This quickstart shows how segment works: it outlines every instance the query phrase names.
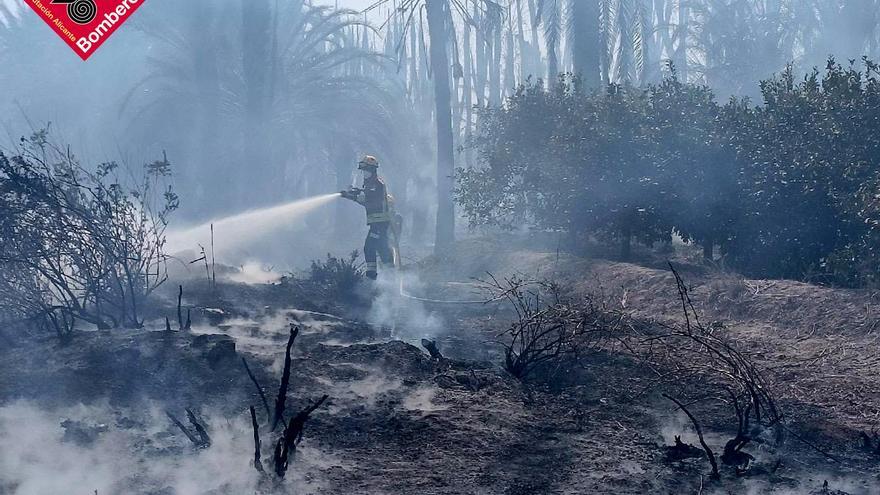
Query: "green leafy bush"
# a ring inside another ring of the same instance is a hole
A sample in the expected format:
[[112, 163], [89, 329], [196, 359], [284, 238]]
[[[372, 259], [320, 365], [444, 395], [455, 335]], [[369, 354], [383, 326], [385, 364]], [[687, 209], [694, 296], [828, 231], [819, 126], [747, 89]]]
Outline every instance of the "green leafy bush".
[[567, 233], [575, 249], [586, 238], [620, 242], [621, 256], [628, 257], [631, 239], [648, 244], [668, 239], [673, 231], [703, 247], [706, 258], [713, 258], [718, 246], [726, 264], [750, 276], [792, 278], [847, 285], [874, 284], [880, 274], [880, 198], [880, 82], [877, 65], [865, 59], [863, 71], [830, 61], [823, 75], [816, 71], [797, 82], [791, 69], [760, 83], [764, 104], [755, 107], [748, 100], [732, 99], [721, 106], [708, 87], [680, 82], [673, 73], [661, 83], [643, 88], [612, 85], [598, 92], [585, 92], [577, 78], [566, 77], [549, 92], [540, 82], [523, 86], [501, 108], [485, 109], [476, 143], [482, 166], [458, 172], [457, 200], [472, 226], [482, 225], [506, 228], [526, 226]]
[[346, 258], [334, 256], [328, 253], [325, 260], [312, 260], [310, 268], [310, 280], [328, 291], [331, 295], [345, 299], [353, 296], [358, 285], [364, 278], [364, 273], [361, 268], [362, 264], [358, 262], [359, 253], [356, 249]]

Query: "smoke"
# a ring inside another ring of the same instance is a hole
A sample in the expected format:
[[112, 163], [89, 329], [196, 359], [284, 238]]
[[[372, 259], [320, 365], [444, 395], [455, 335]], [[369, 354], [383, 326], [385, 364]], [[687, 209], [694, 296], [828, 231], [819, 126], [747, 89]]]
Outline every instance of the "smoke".
[[265, 284], [274, 283], [280, 280], [282, 276], [265, 265], [257, 261], [247, 261], [236, 271], [226, 275], [227, 280], [234, 282], [249, 284]]
[[[260, 478], [251, 465], [253, 442], [249, 416], [246, 411], [231, 418], [209, 411], [202, 415], [209, 428], [213, 446], [203, 450], [195, 450], [186, 438], [172, 425], [158, 404], [142, 409], [123, 411], [105, 405], [72, 407], [49, 411], [24, 401], [0, 407], [0, 493], [12, 495], [99, 494], [143, 494], [192, 495], [237, 493], [254, 493]], [[290, 487], [287, 491], [302, 483], [301, 474], [327, 463], [325, 457], [305, 440], [297, 455], [296, 465], [284, 485]]]
[[[246, 249], [264, 240], [267, 235], [276, 233], [280, 229], [305, 230], [304, 218], [309, 213], [341, 196], [338, 192], [290, 202], [285, 204], [241, 213], [213, 220], [188, 228], [169, 231], [167, 235], [167, 249], [171, 254], [204, 246], [207, 251], [213, 246], [215, 254], [218, 258], [233, 259], [246, 254]], [[213, 244], [211, 233], [213, 225]]]
[[419, 341], [423, 338], [433, 339], [438, 335], [443, 325], [442, 319], [437, 313], [427, 310], [423, 302], [416, 299], [404, 296], [404, 292], [418, 291], [423, 285], [415, 273], [390, 270], [380, 271], [380, 275], [372, 288], [375, 292], [372, 305], [367, 316], [367, 322], [377, 328], [382, 328], [388, 330], [392, 338], [406, 341], [415, 345], [419, 345]]

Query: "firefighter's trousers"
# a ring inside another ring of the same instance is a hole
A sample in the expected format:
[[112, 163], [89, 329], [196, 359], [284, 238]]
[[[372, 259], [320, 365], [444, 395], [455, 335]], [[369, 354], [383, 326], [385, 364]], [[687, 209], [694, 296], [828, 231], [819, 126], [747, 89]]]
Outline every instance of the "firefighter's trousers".
[[389, 236], [390, 222], [382, 222], [378, 223], [372, 223], [364, 245], [364, 255], [366, 263], [366, 276], [374, 280], [377, 276], [377, 258], [381, 260], [384, 265], [391, 266], [394, 264], [394, 259]]

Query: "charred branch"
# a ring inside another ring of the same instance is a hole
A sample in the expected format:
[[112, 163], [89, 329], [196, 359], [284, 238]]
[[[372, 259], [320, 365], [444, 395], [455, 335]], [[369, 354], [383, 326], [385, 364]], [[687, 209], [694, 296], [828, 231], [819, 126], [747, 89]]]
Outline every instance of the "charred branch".
[[195, 430], [198, 437], [200, 446], [203, 448], [211, 447], [212, 441], [205, 428], [200, 422], [192, 411], [188, 407], [185, 411], [187, 415], [188, 420], [192, 425]]
[[261, 461], [261, 443], [259, 430], [259, 426], [254, 406], [250, 406], [249, 409], [251, 417], [254, 441], [254, 461], [253, 465], [258, 472], [264, 473], [265, 471]]
[[431, 358], [443, 362], [444, 358], [437, 346], [435, 341], [422, 338], [421, 343], [422, 347], [428, 351]]
[[203, 439], [199, 436], [189, 431], [173, 414], [168, 411], [165, 412], [167, 416], [178, 429], [180, 429], [189, 440], [192, 444], [198, 448], [204, 448], [210, 445], [209, 442], [206, 446], [203, 442]]
[[272, 414], [266, 397], [264, 392], [257, 379], [251, 370], [245, 358], [243, 356], [241, 359], [245, 369], [250, 379], [253, 383], [259, 395], [266, 412], [267, 418], [271, 418]]
[[279, 423], [284, 421], [284, 414], [286, 398], [289, 386], [291, 367], [291, 350], [295, 340], [299, 333], [299, 328], [291, 324], [290, 334], [286, 348], [283, 372], [278, 394], [276, 398], [274, 413], [272, 423], [271, 431], [275, 431]]
[[305, 425], [312, 413], [328, 399], [328, 395], [324, 395], [318, 401], [304, 409], [291, 419], [283, 434], [276, 443], [274, 455], [274, 465], [276, 474], [281, 478], [285, 477], [289, 462], [296, 449], [296, 447], [302, 437]]
[[714, 479], [720, 479], [720, 475], [716, 458], [714, 453], [705, 440], [701, 426], [695, 417], [685, 406], [682, 402], [664, 393], [663, 396], [674, 403], [680, 409], [686, 414], [692, 423], [697, 434], [700, 443], [711, 465], [712, 469], [711, 477]]

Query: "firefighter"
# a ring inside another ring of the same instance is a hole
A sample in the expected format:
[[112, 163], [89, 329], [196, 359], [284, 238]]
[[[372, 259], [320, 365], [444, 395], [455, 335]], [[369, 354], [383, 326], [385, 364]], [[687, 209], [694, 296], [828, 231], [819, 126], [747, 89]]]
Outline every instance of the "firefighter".
[[362, 188], [354, 188], [342, 192], [343, 197], [356, 202], [365, 207], [367, 222], [369, 230], [364, 246], [364, 255], [366, 263], [366, 276], [372, 280], [376, 280], [378, 273], [378, 258], [387, 266], [396, 266], [399, 232], [400, 216], [395, 213], [393, 207], [393, 199], [388, 193], [384, 180], [378, 176], [379, 161], [373, 156], [367, 155], [359, 162], [358, 167], [363, 177]]

